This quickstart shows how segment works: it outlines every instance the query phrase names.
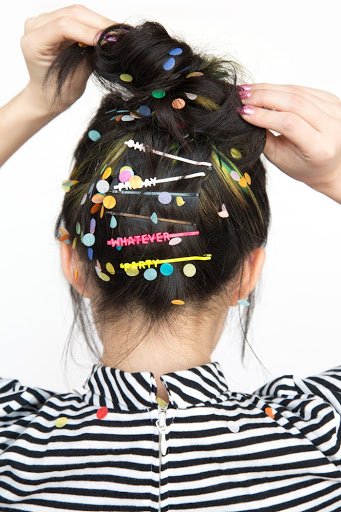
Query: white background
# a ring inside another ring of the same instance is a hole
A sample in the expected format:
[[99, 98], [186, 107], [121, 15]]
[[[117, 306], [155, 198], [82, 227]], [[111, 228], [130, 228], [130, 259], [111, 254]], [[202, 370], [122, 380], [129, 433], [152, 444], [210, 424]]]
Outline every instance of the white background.
[[[58, 244], [53, 235], [53, 227], [63, 196], [61, 182], [69, 176], [72, 152], [88, 121], [98, 106], [100, 96], [94, 85], [89, 81], [85, 94], [68, 110], [40, 131], [0, 168], [1, 211], [0, 294], [0, 376], [17, 378], [25, 384], [63, 392], [82, 385], [93, 363], [83, 344], [79, 343], [77, 364], [70, 360], [67, 373], [63, 372], [62, 353], [72, 318], [71, 301], [60, 266]], [[286, 373], [307, 376], [341, 364], [340, 315], [341, 250], [340, 233], [341, 209], [337, 203], [287, 176], [267, 162], [269, 194], [272, 216], [265, 266], [258, 289], [258, 298], [249, 338], [250, 345], [269, 371], [264, 373], [250, 349], [244, 367], [240, 361], [240, 332], [237, 327], [226, 330], [211, 360], [220, 360], [231, 389], [247, 392], [255, 389], [267, 380]], [[229, 56], [245, 65], [249, 81], [304, 85], [327, 90], [341, 97], [340, 46], [340, 5], [337, 0], [307, 1], [244, 0], [240, 2], [216, 0], [201, 3], [196, 1], [116, 1], [84, 1], [84, 5], [115, 20], [134, 23], [149, 19], [160, 21], [171, 32], [199, 49]], [[15, 1], [3, 3], [0, 22], [1, 62], [0, 100], [3, 105], [27, 83], [28, 75], [20, 48], [20, 40], [26, 18], [67, 5], [72, 2], [43, 0]]]

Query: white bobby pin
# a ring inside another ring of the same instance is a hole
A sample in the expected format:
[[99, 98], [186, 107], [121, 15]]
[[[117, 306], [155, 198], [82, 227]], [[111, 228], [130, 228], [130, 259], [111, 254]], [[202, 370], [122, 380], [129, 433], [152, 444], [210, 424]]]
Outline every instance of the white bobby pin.
[[[154, 186], [159, 183], [165, 183], [182, 179], [187, 179], [194, 178], [207, 175], [203, 172], [199, 172], [191, 174], [184, 176], [179, 176], [164, 178], [147, 178], [142, 181], [141, 186], [146, 187]], [[122, 182], [112, 187], [112, 190], [117, 190], [122, 191], [120, 190], [124, 189], [128, 190], [133, 188], [131, 184], [127, 181], [128, 182]]]
[[130, 148], [137, 149], [140, 151], [146, 151], [146, 148], [150, 151], [161, 156], [165, 156], [165, 157], [178, 160], [195, 165], [200, 165], [205, 166], [212, 167], [212, 164], [208, 162], [200, 162], [180, 157], [159, 151], [153, 149], [149, 147], [144, 145], [143, 143], [135, 142], [134, 140], [130, 139], [130, 140], [123, 142]]

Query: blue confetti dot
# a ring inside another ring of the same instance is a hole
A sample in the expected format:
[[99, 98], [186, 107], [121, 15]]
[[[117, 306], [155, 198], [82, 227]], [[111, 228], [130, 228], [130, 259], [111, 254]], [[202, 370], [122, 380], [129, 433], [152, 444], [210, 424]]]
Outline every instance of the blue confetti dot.
[[171, 70], [175, 65], [175, 61], [174, 57], [170, 57], [164, 62], [163, 67], [163, 69], [169, 71], [167, 70]]
[[145, 279], [150, 281], [155, 279], [157, 276], [157, 272], [155, 268], [149, 268], [145, 270], [143, 275]]
[[112, 215], [110, 222], [110, 226], [111, 228], [115, 228], [117, 225], [117, 221], [114, 215]]
[[151, 110], [149, 106], [147, 105], [141, 105], [137, 110], [139, 114], [140, 114], [147, 117], [151, 115]]
[[118, 250], [121, 250], [122, 248], [122, 246], [116, 246], [117, 251]]
[[89, 247], [87, 252], [88, 256], [88, 257], [91, 261], [93, 258], [93, 249], [90, 247]]
[[92, 141], [96, 141], [100, 139], [101, 138], [101, 134], [96, 130], [91, 130], [88, 132], [88, 136]]
[[241, 305], [248, 306], [250, 305], [249, 301], [246, 299], [239, 299], [237, 302]]
[[87, 246], [89, 247], [93, 245], [95, 242], [95, 236], [91, 233], [87, 233], [83, 236], [82, 241], [82, 243]]
[[163, 263], [160, 267], [160, 272], [165, 276], [169, 276], [173, 273], [174, 269], [173, 265], [172, 265], [169, 263]]
[[179, 55], [183, 53], [183, 49], [179, 47], [175, 48], [173, 48], [173, 49], [169, 51], [169, 55], [175, 56]]

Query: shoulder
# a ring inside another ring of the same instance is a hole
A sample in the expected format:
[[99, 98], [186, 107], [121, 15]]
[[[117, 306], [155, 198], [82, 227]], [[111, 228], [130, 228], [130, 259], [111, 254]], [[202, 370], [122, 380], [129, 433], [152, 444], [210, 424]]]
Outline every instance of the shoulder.
[[296, 428], [339, 469], [341, 469], [341, 365], [339, 365], [315, 374], [304, 377], [289, 374], [280, 376], [268, 382], [253, 392], [253, 397], [260, 397], [279, 413], [283, 419]]

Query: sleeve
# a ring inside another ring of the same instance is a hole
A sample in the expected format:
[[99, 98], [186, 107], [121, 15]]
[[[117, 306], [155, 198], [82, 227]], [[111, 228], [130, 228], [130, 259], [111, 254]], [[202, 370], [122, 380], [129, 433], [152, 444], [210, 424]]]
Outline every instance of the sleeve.
[[47, 399], [56, 394], [55, 392], [36, 387], [32, 388], [24, 385], [16, 379], [0, 378], [0, 454], [10, 446], [24, 431]]
[[284, 406], [290, 418], [304, 435], [341, 471], [341, 365], [312, 375], [301, 378], [295, 375], [284, 375], [269, 382], [257, 389], [254, 393], [269, 400], [273, 399], [275, 404]]

